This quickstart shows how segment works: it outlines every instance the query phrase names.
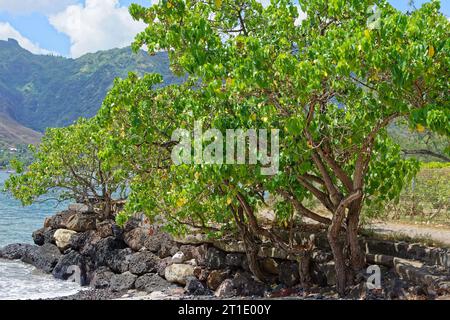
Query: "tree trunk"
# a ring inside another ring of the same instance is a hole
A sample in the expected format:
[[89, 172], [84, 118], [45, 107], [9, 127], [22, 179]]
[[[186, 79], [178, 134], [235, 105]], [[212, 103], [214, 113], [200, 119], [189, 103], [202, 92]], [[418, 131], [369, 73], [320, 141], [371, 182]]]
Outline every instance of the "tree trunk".
[[110, 193], [105, 189], [104, 193], [103, 194], [103, 211], [102, 218], [105, 220], [110, 219], [114, 219], [113, 200]]
[[343, 220], [345, 215], [345, 209], [341, 209], [340, 211], [335, 212], [333, 216], [332, 223], [329, 228], [327, 236], [333, 255], [335, 264], [337, 293], [338, 292], [340, 296], [344, 296], [347, 284], [347, 274], [346, 270], [344, 250], [342, 245], [339, 241], [339, 237]]
[[343, 246], [339, 243], [339, 239], [329, 232], [328, 235], [328, 240], [331, 247], [334, 258], [336, 275], [336, 281], [337, 291], [340, 296], [344, 296], [347, 282], [347, 277], [346, 273], [345, 260], [343, 252]]
[[105, 220], [109, 219], [112, 215], [111, 210], [112, 212], [112, 208], [111, 202], [109, 198], [106, 198], [105, 200], [103, 212], [103, 219]]
[[350, 260], [351, 266], [354, 272], [358, 272], [364, 268], [366, 263], [365, 260], [365, 255], [359, 243], [358, 238], [359, 219], [361, 210], [361, 201], [356, 201], [349, 209], [347, 223], [347, 240], [349, 245], [350, 251]]
[[250, 231], [245, 231], [243, 235], [243, 239], [245, 246], [246, 251], [246, 255], [248, 260], [250, 270], [256, 278], [262, 282], [266, 282], [267, 280], [266, 274], [264, 272], [261, 268], [258, 258], [258, 251], [259, 251], [258, 247], [255, 243], [252, 238], [253, 238], [249, 232]]
[[267, 278], [260, 265], [258, 259], [259, 248], [255, 242], [255, 238], [247, 224], [245, 222], [244, 214], [244, 210], [242, 206], [240, 206], [236, 209], [230, 206], [231, 211], [233, 212], [234, 218], [239, 230], [241, 236], [244, 243], [246, 255], [248, 260], [250, 270], [257, 279], [263, 282], [266, 282]]

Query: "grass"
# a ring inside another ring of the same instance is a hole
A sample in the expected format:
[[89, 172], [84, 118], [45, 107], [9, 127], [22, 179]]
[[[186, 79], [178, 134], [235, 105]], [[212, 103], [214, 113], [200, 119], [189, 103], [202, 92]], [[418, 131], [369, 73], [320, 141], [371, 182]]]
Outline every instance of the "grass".
[[398, 201], [391, 201], [386, 203], [365, 207], [363, 213], [363, 219], [369, 221], [373, 219], [419, 223], [430, 225], [439, 225], [450, 226], [450, 164], [438, 163], [429, 163], [424, 165], [411, 185], [403, 190]]

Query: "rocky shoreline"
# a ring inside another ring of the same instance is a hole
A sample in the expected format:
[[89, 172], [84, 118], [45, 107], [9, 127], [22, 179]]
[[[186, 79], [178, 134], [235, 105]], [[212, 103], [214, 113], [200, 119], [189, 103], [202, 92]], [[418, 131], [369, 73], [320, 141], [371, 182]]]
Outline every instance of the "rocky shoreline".
[[[0, 249], [0, 258], [23, 261], [59, 279], [77, 282], [86, 289], [72, 296], [56, 298], [51, 300], [172, 299], [213, 299], [246, 297], [252, 299], [289, 297], [299, 299], [338, 299], [334, 289], [335, 282], [334, 263], [326, 244], [317, 237], [309, 272], [315, 285], [304, 289], [300, 284], [299, 261], [273, 248], [260, 247], [260, 266], [273, 279], [268, 285], [253, 278], [241, 244], [237, 241], [209, 241], [200, 235], [176, 239], [141, 219], [131, 219], [122, 229], [112, 220], [98, 219], [98, 215], [90, 211], [88, 207], [80, 204], [71, 204], [67, 210], [46, 219], [43, 227], [32, 234], [35, 244], [12, 244]], [[349, 291], [348, 299], [412, 299], [418, 297], [432, 299], [446, 293], [450, 285], [450, 254], [447, 250], [384, 242], [364, 241], [369, 260], [374, 258], [381, 266], [383, 274], [383, 288], [374, 290], [366, 286], [368, 275], [361, 274], [359, 283]], [[429, 264], [409, 266], [407, 260], [389, 256], [389, 254], [425, 261]]]

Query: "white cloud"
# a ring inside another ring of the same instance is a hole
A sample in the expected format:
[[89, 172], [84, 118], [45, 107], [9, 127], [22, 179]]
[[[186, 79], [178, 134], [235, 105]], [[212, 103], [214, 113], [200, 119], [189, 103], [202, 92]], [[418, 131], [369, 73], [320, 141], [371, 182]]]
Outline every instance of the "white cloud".
[[11, 26], [8, 22], [0, 22], [0, 40], [6, 40], [10, 38], [17, 40], [20, 46], [25, 49], [33, 53], [38, 54], [50, 54], [51, 52], [47, 50], [41, 48], [37, 43], [33, 43], [32, 41], [25, 37], [18, 31]]
[[68, 6], [74, 4], [78, 2], [78, 0], [0, 0], [0, 11], [5, 11], [16, 14], [28, 14], [34, 12], [38, 12], [42, 13], [46, 15], [53, 14], [60, 11], [65, 9]]
[[86, 53], [109, 49], [119, 47], [124, 47], [130, 45], [133, 40], [135, 35], [145, 29], [145, 23], [134, 21], [129, 14], [127, 7], [121, 7], [118, 0], [86, 0], [85, 5], [80, 4], [68, 6], [65, 10], [49, 17], [50, 24], [55, 27], [58, 31], [65, 34], [70, 38], [71, 44], [70, 52], [72, 57], [76, 58]]

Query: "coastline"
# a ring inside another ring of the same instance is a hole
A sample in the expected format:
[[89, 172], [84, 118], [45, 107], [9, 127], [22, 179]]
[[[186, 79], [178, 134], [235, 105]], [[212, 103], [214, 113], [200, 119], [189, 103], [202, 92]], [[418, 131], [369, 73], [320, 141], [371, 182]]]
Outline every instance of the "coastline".
[[[31, 265], [57, 279], [78, 282], [81, 286], [80, 291], [74, 294], [39, 300], [185, 300], [260, 299], [337, 300], [335, 267], [330, 250], [322, 236], [323, 231], [312, 228], [309, 232], [316, 235], [313, 252], [309, 258], [311, 268], [307, 270], [314, 285], [306, 286], [302, 284], [300, 264], [295, 258], [278, 249], [261, 245], [258, 257], [264, 272], [271, 277], [270, 283], [262, 283], [252, 275], [242, 243], [231, 239], [210, 241], [200, 235], [176, 239], [142, 219], [130, 219], [123, 228], [116, 225], [115, 221], [102, 218], [83, 204], [70, 204], [67, 209], [45, 219], [42, 228], [35, 231], [32, 236], [34, 244], [10, 244], [0, 249], [0, 258], [18, 261]], [[368, 288], [368, 274], [360, 274], [359, 282], [352, 287], [345, 299], [364, 300], [402, 299], [407, 300], [423, 297], [434, 300], [450, 289], [450, 278], [448, 274], [450, 251], [446, 249], [430, 248], [412, 244], [366, 239], [361, 239], [369, 251], [367, 258], [378, 257], [383, 278], [382, 289]], [[398, 253], [403, 259], [388, 256], [392, 248], [401, 249]], [[311, 239], [310, 234], [298, 232], [306, 239]], [[434, 261], [432, 265], [427, 264], [427, 259]], [[417, 260], [422, 261], [419, 269]]]

